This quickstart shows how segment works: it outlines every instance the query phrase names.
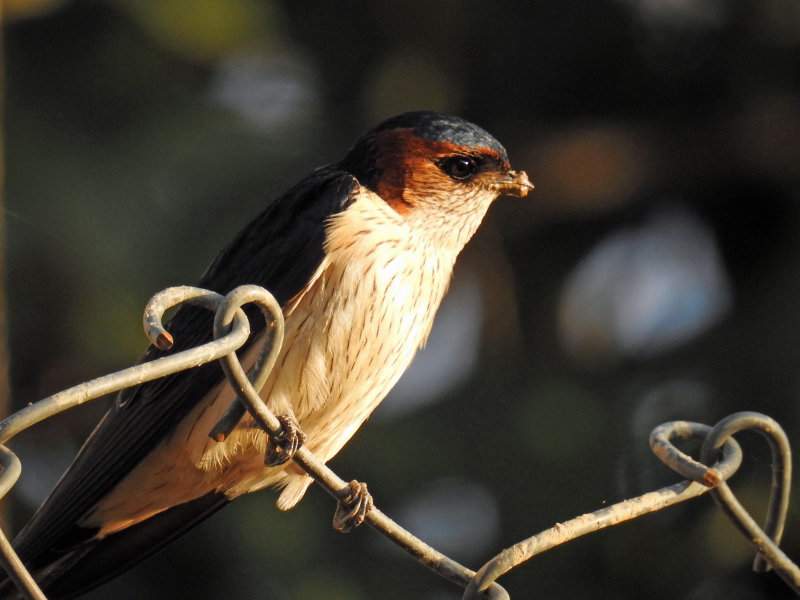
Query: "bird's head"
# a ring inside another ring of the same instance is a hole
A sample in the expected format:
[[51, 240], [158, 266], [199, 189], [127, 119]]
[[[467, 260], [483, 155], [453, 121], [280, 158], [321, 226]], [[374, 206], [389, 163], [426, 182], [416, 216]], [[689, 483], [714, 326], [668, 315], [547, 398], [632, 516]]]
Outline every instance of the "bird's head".
[[471, 230], [469, 237], [480, 222], [492, 201], [501, 195], [525, 196], [533, 187], [524, 171], [512, 171], [505, 149], [494, 137], [479, 127], [461, 118], [431, 111], [413, 111], [387, 119], [360, 137], [339, 165], [357, 178], [360, 183], [377, 194], [397, 213], [408, 220], [438, 228], [452, 226]]

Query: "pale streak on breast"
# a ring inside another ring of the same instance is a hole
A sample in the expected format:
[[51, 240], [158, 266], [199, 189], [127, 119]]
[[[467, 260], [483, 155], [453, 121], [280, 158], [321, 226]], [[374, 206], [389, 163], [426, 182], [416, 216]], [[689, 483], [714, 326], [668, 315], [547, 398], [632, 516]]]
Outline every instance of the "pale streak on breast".
[[[293, 413], [308, 437], [307, 446], [327, 462], [347, 442], [401, 376], [429, 334], [435, 312], [447, 288], [458, 249], [450, 250], [419, 234], [377, 196], [364, 191], [347, 210], [331, 218], [327, 228], [326, 257], [307, 287], [285, 307], [286, 329], [281, 355], [261, 395], [276, 414]], [[263, 465], [267, 437], [246, 417], [224, 443], [213, 442], [207, 435], [234, 397], [230, 386], [223, 384], [198, 405], [165, 441], [155, 449], [83, 520], [83, 524], [100, 527], [100, 537], [145, 519], [172, 506], [218, 490], [232, 498], [270, 485], [284, 488], [277, 503], [282, 510], [290, 509], [301, 499], [311, 480], [291, 463], [272, 469]], [[244, 360], [252, 365], [252, 355]]]

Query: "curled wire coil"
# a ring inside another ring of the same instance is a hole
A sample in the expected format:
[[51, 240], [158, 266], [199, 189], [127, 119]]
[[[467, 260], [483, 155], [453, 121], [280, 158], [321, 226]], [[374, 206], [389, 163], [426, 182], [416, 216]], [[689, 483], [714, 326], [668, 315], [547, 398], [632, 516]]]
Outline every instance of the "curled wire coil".
[[[372, 505], [365, 516], [367, 524], [441, 576], [465, 589], [463, 600], [509, 600], [509, 594], [495, 581], [502, 575], [540, 553], [571, 540], [710, 492], [725, 513], [756, 547], [755, 571], [773, 570], [800, 595], [800, 570], [779, 548], [788, 508], [791, 474], [791, 454], [785, 433], [774, 419], [757, 413], [748, 412], [732, 414], [713, 427], [679, 420], [658, 426], [650, 436], [651, 449], [664, 463], [687, 479], [675, 484], [566, 521], [502, 551], [475, 572], [450, 559], [405, 530]], [[273, 440], [284, 433], [282, 424], [258, 395], [275, 363], [283, 340], [283, 316], [280, 306], [265, 289], [255, 286], [240, 286], [225, 296], [198, 288], [183, 286], [165, 289], [148, 301], [143, 320], [145, 333], [155, 346], [169, 350], [174, 340], [162, 323], [165, 311], [183, 302], [194, 304], [215, 312], [213, 341], [74, 386], [28, 406], [0, 422], [0, 497], [6, 495], [21, 474], [20, 460], [4, 445], [18, 433], [56, 414], [117, 391], [219, 359], [238, 398], [209, 433], [214, 439], [225, 439], [247, 410]], [[741, 465], [743, 451], [732, 436], [745, 429], [754, 429], [766, 439], [772, 452], [772, 491], [763, 530], [736, 499], [726, 482]], [[337, 501], [344, 501], [354, 489], [301, 444], [292, 459]], [[250, 336], [250, 327], [242, 306], [255, 303], [265, 318], [268, 332], [251, 373], [245, 373], [235, 353]], [[18, 557], [4, 533], [0, 529], [0, 562], [27, 599], [47, 600]], [[703, 440], [699, 462], [678, 449], [673, 441], [689, 439]]]

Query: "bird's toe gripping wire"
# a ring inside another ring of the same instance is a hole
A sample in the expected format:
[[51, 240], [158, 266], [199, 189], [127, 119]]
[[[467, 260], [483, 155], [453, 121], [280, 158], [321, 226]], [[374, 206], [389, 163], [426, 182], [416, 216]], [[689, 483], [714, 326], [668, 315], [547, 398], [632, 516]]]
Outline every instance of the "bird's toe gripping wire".
[[276, 416], [281, 425], [281, 429], [278, 434], [269, 436], [265, 457], [265, 465], [272, 467], [278, 466], [287, 462], [293, 457], [301, 445], [305, 444], [306, 440], [306, 435], [300, 430], [299, 425], [294, 417], [288, 413]]
[[333, 527], [338, 531], [344, 533], [348, 533], [360, 525], [365, 521], [367, 515], [373, 507], [373, 499], [367, 488], [367, 484], [353, 480], [346, 487], [341, 490], [333, 520]]

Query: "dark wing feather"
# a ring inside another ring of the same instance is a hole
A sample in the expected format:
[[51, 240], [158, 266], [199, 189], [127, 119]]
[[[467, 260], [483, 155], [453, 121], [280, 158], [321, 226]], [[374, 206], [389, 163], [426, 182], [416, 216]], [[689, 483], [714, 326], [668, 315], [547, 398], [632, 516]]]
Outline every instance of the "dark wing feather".
[[[221, 367], [215, 363], [122, 391], [115, 403], [81, 449], [76, 459], [49, 497], [14, 541], [22, 560], [44, 575], [50, 563], [58, 561], [94, 535], [93, 531], [78, 527], [76, 523], [153, 449], [222, 377]], [[319, 169], [273, 203], [247, 226], [221, 253], [202, 277], [199, 286], [223, 293], [243, 284], [258, 284], [271, 291], [282, 306], [303, 287], [323, 259], [324, 225], [330, 216], [344, 209], [359, 184], [351, 175], [332, 166]], [[199, 345], [211, 339], [211, 312], [188, 306], [178, 310], [167, 327], [177, 341], [171, 352]], [[150, 347], [141, 360], [148, 361], [168, 353]], [[252, 325], [255, 334], [264, 325], [257, 320]]]
[[46, 576], [52, 583], [44, 582], [49, 600], [65, 600], [76, 597], [117, 576], [179, 537], [230, 502], [222, 493], [211, 493], [194, 500], [174, 507], [117, 533], [84, 545], [66, 555], [47, 572]]

